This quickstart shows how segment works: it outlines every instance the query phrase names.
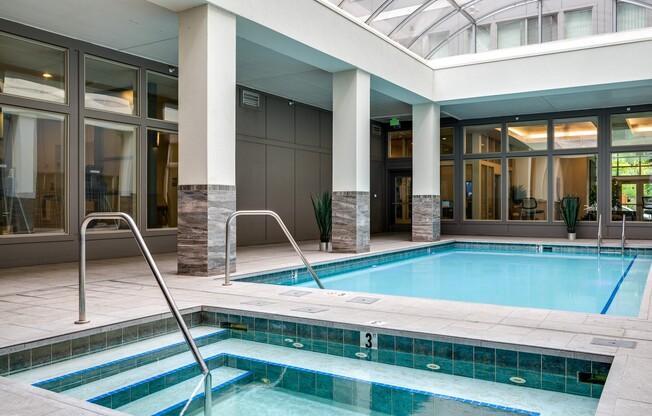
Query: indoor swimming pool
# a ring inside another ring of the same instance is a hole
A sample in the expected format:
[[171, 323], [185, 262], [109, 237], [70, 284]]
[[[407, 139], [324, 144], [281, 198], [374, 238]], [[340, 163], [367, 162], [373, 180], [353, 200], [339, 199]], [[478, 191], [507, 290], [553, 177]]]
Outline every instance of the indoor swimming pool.
[[[314, 267], [325, 287], [330, 290], [349, 291], [512, 306], [628, 316], [638, 316], [652, 258], [649, 254], [625, 253], [605, 253], [601, 254], [574, 252], [553, 252], [551, 247], [486, 245], [477, 250], [470, 244], [458, 245], [450, 244], [432, 248], [431, 252], [421, 249], [408, 252], [397, 258], [377, 256], [366, 261], [344, 262]], [[247, 281], [309, 287], [317, 287], [311, 277], [302, 270], [243, 279]]]
[[[362, 343], [363, 331], [212, 312], [202, 312], [191, 331], [212, 374], [212, 414], [247, 415], [411, 415], [501, 415], [588, 416], [594, 414], [610, 367], [610, 357], [580, 359], [577, 355], [550, 350], [550, 354], [466, 345], [447, 340], [428, 340], [388, 334], [376, 334], [377, 343], [370, 348]], [[157, 335], [149, 331], [155, 323], [142, 324], [151, 335], [127, 344], [114, 340], [115, 346], [109, 348], [108, 340], [114, 338], [115, 329], [72, 342], [88, 342], [92, 354], [82, 353], [69, 359], [44, 362], [39, 357], [43, 346], [28, 352], [31, 360], [9, 370], [9, 377], [42, 388], [134, 415], [158, 415], [203, 414], [203, 397], [202, 375], [178, 332], [170, 332], [175, 323], [168, 320], [168, 332]], [[59, 348], [52, 344], [49, 351]]]

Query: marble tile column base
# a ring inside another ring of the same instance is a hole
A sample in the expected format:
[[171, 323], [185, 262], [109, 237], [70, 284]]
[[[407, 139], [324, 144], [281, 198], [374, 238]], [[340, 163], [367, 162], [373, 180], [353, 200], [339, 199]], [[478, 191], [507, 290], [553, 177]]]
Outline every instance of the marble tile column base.
[[[236, 187], [229, 185], [180, 185], [178, 189], [178, 233], [177, 248], [178, 275], [209, 276], [223, 274], [225, 270], [225, 253], [226, 221], [229, 215], [236, 210]], [[235, 223], [232, 223], [230, 231], [230, 243], [231, 271], [235, 272], [236, 246]]]
[[417, 242], [430, 242], [439, 240], [441, 235], [441, 219], [440, 215], [441, 199], [440, 195], [413, 195], [412, 200], [412, 241]]
[[333, 192], [332, 201], [332, 252], [344, 252], [361, 253], [370, 251], [370, 192], [350, 191]]

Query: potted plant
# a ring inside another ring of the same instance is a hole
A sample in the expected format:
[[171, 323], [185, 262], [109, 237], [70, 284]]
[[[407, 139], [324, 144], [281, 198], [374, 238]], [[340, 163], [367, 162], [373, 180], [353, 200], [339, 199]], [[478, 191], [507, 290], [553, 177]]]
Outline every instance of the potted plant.
[[320, 234], [320, 251], [328, 251], [328, 245], [330, 241], [330, 237], [332, 225], [332, 212], [331, 208], [332, 202], [331, 194], [326, 190], [321, 197], [317, 194], [314, 198], [311, 194], [311, 199], [316, 219]]
[[566, 195], [568, 196], [563, 197], [560, 203], [559, 210], [560, 215], [566, 225], [569, 240], [576, 240], [576, 225], [579, 220], [580, 204], [580, 196]]

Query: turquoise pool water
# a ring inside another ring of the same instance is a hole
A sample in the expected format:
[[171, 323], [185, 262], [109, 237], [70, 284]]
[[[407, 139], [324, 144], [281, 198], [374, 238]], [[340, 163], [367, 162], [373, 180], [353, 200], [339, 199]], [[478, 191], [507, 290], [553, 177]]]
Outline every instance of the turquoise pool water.
[[[525, 307], [631, 316], [638, 316], [641, 301], [652, 259], [650, 255], [604, 255], [512, 252], [483, 252], [454, 249], [349, 271], [342, 270], [336, 274], [328, 273], [319, 276], [327, 289], [362, 292]], [[311, 280], [294, 286], [317, 287]]]

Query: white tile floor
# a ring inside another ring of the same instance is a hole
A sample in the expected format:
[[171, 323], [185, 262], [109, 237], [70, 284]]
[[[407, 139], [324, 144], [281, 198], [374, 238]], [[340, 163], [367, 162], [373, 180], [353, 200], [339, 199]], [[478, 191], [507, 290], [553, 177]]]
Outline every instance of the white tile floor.
[[[385, 321], [382, 326], [414, 335], [428, 333], [461, 338], [474, 343], [511, 343], [537, 348], [549, 348], [614, 356], [614, 362], [596, 415], [652, 415], [652, 320], [647, 307], [644, 316], [637, 318], [621, 318], [591, 314], [539, 310], [432, 300], [417, 300], [383, 295], [373, 304], [346, 302], [359, 294], [333, 296], [332, 292], [301, 288], [312, 293], [301, 297], [280, 296], [288, 287], [236, 282], [230, 286], [223, 286], [220, 277], [189, 277], [176, 275], [176, 254], [154, 256], [179, 308], [187, 308], [208, 305], [237, 311], [303, 318], [323, 323], [338, 322], [344, 325], [367, 325], [371, 321]], [[142, 257], [89, 261], [87, 281], [87, 314], [92, 323], [85, 325], [74, 325], [77, 315], [77, 263], [71, 263], [0, 270], [0, 350], [18, 348], [24, 343], [67, 334], [78, 331], [167, 312], [162, 296]], [[300, 261], [288, 243], [274, 245], [238, 248], [238, 262], [235, 276], [299, 265]], [[39, 393], [37, 399], [32, 389], [0, 378], [0, 402], [25, 400], [31, 408], [42, 400], [43, 404], [38, 411], [14, 411], [5, 414], [58, 414], [62, 401], [48, 409], [52, 396]], [[423, 243], [411, 243], [408, 235], [385, 235], [372, 237], [371, 250], [376, 252], [419, 246]], [[311, 263], [347, 258], [353, 255], [318, 252], [316, 242], [305, 242], [300, 244]], [[594, 345], [590, 343], [595, 336], [636, 341], [638, 347], [631, 349]], [[448, 236], [444, 239], [528, 242], [533, 240], [517, 238], [474, 238]], [[111, 414], [87, 404], [80, 404], [76, 414]], [[306, 307], [329, 309], [318, 313], [301, 312], [294, 310]], [[562, 240], [535, 239], [541, 243], [566, 243]], [[631, 245], [649, 245], [648, 241], [627, 241]], [[595, 244], [595, 241], [579, 240], [573, 244]], [[269, 303], [259, 306], [247, 302], [261, 300]], [[604, 245], [618, 246], [619, 241], [608, 241]], [[643, 303], [650, 305], [649, 289]]]

